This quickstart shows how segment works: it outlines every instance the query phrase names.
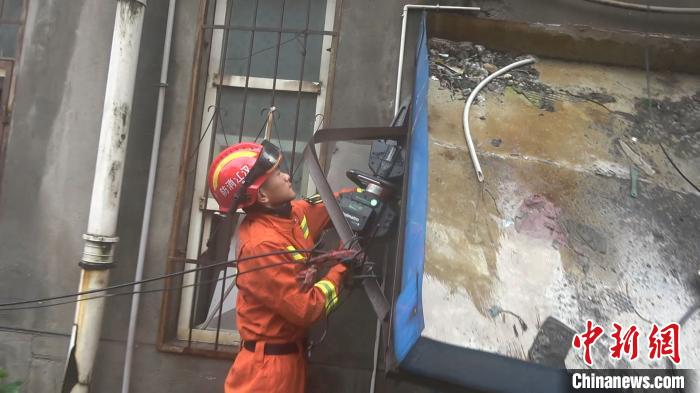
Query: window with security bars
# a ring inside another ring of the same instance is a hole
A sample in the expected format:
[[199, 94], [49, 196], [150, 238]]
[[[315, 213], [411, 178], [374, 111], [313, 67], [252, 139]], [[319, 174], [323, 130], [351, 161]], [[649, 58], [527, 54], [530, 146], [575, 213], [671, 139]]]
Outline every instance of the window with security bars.
[[[289, 172], [296, 190], [302, 195], [310, 192], [308, 174], [301, 160], [303, 150], [314, 131], [322, 125], [332, 44], [336, 0], [210, 0], [209, 7], [213, 6], [213, 18], [202, 27], [211, 31], [211, 42], [208, 56], [194, 179], [194, 190], [191, 204], [183, 269], [202, 267], [221, 261], [235, 259], [236, 236], [233, 230], [244, 217], [240, 212], [225, 217], [217, 213], [218, 205], [209, 193], [206, 184], [207, 172], [212, 159], [227, 146], [243, 141], [262, 141], [270, 108], [274, 107], [270, 141], [280, 146], [285, 157], [281, 169]], [[176, 333], [176, 339], [188, 346], [205, 347], [216, 352], [229, 352], [237, 350], [240, 339], [236, 331], [235, 312], [236, 294], [235, 269], [214, 267], [183, 275], [181, 282]]]

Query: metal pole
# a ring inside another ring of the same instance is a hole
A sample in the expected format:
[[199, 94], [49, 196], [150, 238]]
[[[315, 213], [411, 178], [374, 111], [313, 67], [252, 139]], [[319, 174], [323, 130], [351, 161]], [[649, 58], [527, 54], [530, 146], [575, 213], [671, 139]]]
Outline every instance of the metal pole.
[[[138, 282], [142, 280], [147, 246], [156, 176], [159, 150], [162, 128], [166, 88], [167, 88], [174, 17], [177, 0], [169, 0], [162, 62], [161, 67], [160, 80], [153, 140], [144, 212], [142, 223], [136, 269], [134, 281]], [[134, 347], [135, 335], [140, 299], [141, 283], [134, 285], [134, 292], [131, 306], [122, 383], [122, 393], [129, 393], [130, 384]]]
[[398, 114], [401, 96], [401, 88], [403, 73], [403, 66], [405, 42], [407, 18], [409, 9], [417, 9], [441, 11], [480, 11], [479, 7], [442, 6], [438, 5], [414, 5], [408, 4], [403, 7], [401, 36], [400, 41], [400, 48], [398, 65], [397, 76], [395, 100], [394, 117]]
[[[142, 29], [147, 0], [118, 0], [110, 58], [93, 187], [87, 233], [83, 236], [85, 243], [80, 265], [82, 269], [79, 291], [102, 289], [108, 285], [110, 268], [114, 265], [114, 248], [119, 239], [116, 235], [117, 221], [130, 119]], [[101, 332], [105, 298], [77, 302], [68, 360], [64, 377], [63, 392], [79, 393], [88, 392]]]

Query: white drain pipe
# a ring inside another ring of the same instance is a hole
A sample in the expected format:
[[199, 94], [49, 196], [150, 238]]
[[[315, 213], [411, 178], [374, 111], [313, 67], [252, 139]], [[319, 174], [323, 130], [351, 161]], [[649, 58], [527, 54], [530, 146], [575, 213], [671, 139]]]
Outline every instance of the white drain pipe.
[[[147, 246], [155, 184], [163, 120], [165, 97], [166, 90], [168, 86], [168, 73], [170, 61], [170, 57], [176, 0], [169, 0], [163, 55], [161, 67], [159, 90], [152, 147], [144, 212], [141, 229], [140, 240], [134, 282], [140, 282], [143, 278], [143, 273]], [[143, 284], [139, 283], [134, 286], [131, 306], [122, 383], [122, 393], [128, 393], [130, 389], [131, 372], [133, 360], [134, 345], [140, 300], [140, 291]]]
[[[114, 248], [119, 239], [116, 235], [118, 214], [135, 81], [142, 30], [147, 0], [118, 0], [110, 57], [92, 194], [87, 232], [83, 237], [85, 242], [81, 263], [81, 274], [79, 292], [104, 289], [108, 285], [110, 268], [114, 265]], [[62, 392], [88, 393], [101, 332], [105, 298], [77, 302], [69, 353]], [[99, 296], [105, 292], [96, 292]]]
[[394, 118], [398, 113], [401, 96], [401, 85], [403, 74], [403, 67], [407, 19], [408, 11], [412, 9], [423, 10], [446, 11], [480, 11], [479, 7], [444, 6], [436, 5], [418, 5], [408, 4], [403, 6], [402, 23], [398, 64], [396, 90], [395, 99]]

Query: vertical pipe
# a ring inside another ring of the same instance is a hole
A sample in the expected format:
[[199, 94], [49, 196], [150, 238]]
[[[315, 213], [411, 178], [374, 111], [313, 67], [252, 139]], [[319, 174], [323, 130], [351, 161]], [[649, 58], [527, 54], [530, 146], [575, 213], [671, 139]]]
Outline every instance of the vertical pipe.
[[448, 11], [480, 11], [479, 7], [446, 6], [434, 5], [414, 5], [408, 4], [403, 7], [402, 20], [402, 25], [400, 43], [397, 75], [396, 90], [394, 108], [394, 118], [398, 113], [401, 96], [401, 91], [403, 75], [403, 69], [404, 53], [406, 34], [406, 28], [408, 12], [411, 9], [417, 9], [441, 11], [441, 10]]
[[394, 107], [394, 118], [398, 113], [400, 101], [401, 87], [403, 76], [403, 63], [404, 55], [405, 39], [407, 19], [408, 9], [408, 5], [403, 6], [402, 19], [402, 23], [400, 41], [399, 55], [398, 64], [397, 77], [395, 98]]
[[164, 109], [165, 96], [168, 80], [168, 73], [170, 58], [175, 9], [177, 0], [169, 1], [160, 78], [159, 89], [152, 147], [145, 204], [141, 230], [136, 270], [134, 280], [138, 283], [134, 286], [134, 293], [131, 306], [122, 383], [122, 393], [129, 393], [130, 385], [136, 327], [140, 300], [141, 283], [137, 282], [142, 280], [147, 245], [155, 183]]
[[[104, 289], [108, 284], [109, 270], [113, 265], [114, 247], [117, 242], [116, 231], [125, 156], [142, 30], [147, 0], [118, 0], [117, 6], [105, 95], [87, 233], [83, 236], [85, 243], [81, 264], [80, 291]], [[74, 393], [88, 392], [101, 332], [105, 298], [77, 302], [68, 361], [64, 378], [63, 391]]]

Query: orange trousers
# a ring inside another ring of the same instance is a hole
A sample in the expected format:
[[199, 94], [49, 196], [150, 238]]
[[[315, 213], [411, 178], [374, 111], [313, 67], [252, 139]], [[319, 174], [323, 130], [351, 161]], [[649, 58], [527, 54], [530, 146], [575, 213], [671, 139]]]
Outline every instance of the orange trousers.
[[228, 374], [225, 384], [225, 393], [304, 393], [306, 386], [306, 360], [303, 351], [294, 354], [278, 355], [265, 355], [263, 351], [263, 345], [257, 345], [255, 353], [241, 348]]

